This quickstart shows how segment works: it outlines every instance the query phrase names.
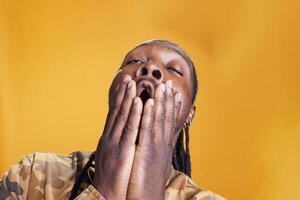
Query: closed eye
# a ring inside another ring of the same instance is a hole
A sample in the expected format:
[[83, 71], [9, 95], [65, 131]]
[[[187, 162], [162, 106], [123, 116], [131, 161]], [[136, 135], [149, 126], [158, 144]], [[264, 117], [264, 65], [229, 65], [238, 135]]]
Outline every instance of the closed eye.
[[173, 67], [170, 67], [166, 68], [177, 74], [181, 76], [183, 76], [183, 74], [177, 69]]
[[142, 61], [137, 59], [133, 59], [131, 60], [130, 60], [126, 63], [127, 65], [130, 64], [141, 64], [144, 62]]

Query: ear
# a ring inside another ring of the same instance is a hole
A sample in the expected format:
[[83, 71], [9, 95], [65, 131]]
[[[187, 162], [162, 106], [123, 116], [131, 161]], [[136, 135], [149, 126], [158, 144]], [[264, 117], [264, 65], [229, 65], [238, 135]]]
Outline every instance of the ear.
[[196, 107], [194, 104], [191, 108], [187, 118], [184, 124], [184, 127], [186, 127], [190, 126], [194, 117], [196, 111]]

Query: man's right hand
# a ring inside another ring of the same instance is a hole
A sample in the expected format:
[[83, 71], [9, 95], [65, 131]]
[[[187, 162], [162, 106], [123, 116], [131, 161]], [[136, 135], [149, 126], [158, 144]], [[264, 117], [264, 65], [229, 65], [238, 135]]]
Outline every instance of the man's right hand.
[[136, 83], [132, 80], [130, 76], [125, 76], [122, 83], [119, 84], [116, 93], [115, 91], [116, 96], [110, 104], [109, 112], [106, 121], [105, 127], [97, 148], [95, 160], [96, 167], [93, 185], [105, 199], [117, 199], [119, 200], [126, 199], [126, 195], [135, 153], [137, 134], [138, 136], [138, 129], [141, 118], [143, 107], [141, 99], [136, 96]]

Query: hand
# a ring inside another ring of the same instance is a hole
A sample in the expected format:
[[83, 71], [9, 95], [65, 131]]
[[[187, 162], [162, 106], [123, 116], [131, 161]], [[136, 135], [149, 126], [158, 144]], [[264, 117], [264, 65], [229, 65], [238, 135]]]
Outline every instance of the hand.
[[93, 182], [93, 185], [106, 200], [112, 199], [125, 200], [128, 185], [136, 147], [136, 140], [143, 107], [141, 99], [136, 96], [136, 85], [135, 81], [131, 80], [130, 76], [126, 76], [124, 80], [118, 87], [117, 91], [115, 92], [116, 96], [113, 102], [110, 102], [110, 106], [104, 130], [99, 142], [96, 153], [95, 162], [96, 165], [95, 170], [95, 174]]
[[140, 199], [149, 199], [153, 200], [160, 199], [164, 199], [165, 187], [171, 171], [172, 155], [173, 151], [178, 135], [175, 131], [176, 120], [181, 106], [181, 96], [178, 92], [175, 96], [172, 86], [172, 82], [168, 80], [167, 84], [161, 84], [156, 88], [154, 100], [150, 99], [145, 103], [140, 129], [138, 143], [136, 149], [127, 195], [127, 199], [131, 200]]

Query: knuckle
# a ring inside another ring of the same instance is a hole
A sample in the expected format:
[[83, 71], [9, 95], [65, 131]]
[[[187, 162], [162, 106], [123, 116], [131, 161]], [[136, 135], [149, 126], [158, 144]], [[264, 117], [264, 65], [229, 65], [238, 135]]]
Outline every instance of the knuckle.
[[115, 109], [111, 109], [110, 111], [109, 109], [109, 116], [111, 116], [115, 114], [116, 112], [116, 110]]
[[162, 115], [157, 115], [155, 119], [157, 121], [163, 122], [164, 120], [164, 116]]
[[173, 95], [174, 97], [173, 92], [172, 94], [171, 92], [167, 94], [167, 98], [169, 99], [173, 99]]
[[124, 132], [130, 132], [137, 131], [138, 128], [130, 123], [126, 124], [126, 125], [124, 129]]
[[163, 126], [164, 122], [164, 116], [160, 115], [161, 116], [157, 116], [155, 119], [155, 121], [161, 128]]
[[166, 146], [170, 149], [172, 150], [173, 148], [173, 142], [172, 141], [168, 141], [167, 143], [166, 141]]
[[127, 135], [123, 135], [125, 136], [122, 136], [119, 142], [119, 148], [122, 150], [128, 149], [130, 147], [134, 146], [136, 142], [134, 139]]
[[126, 120], [126, 116], [125, 112], [122, 111], [118, 113], [117, 118], [119, 121], [125, 121]]
[[146, 133], [152, 133], [152, 129], [153, 131], [152, 127], [142, 127], [141, 130], [142, 131]]
[[158, 145], [161, 144], [162, 140], [157, 137], [154, 137], [152, 141], [154, 145]]
[[118, 144], [116, 144], [110, 147], [112, 148], [109, 149], [109, 153], [112, 155], [119, 155], [120, 149]]
[[166, 118], [166, 122], [169, 124], [174, 124], [175, 120], [173, 116], [172, 115], [168, 115]]
[[114, 151], [119, 148], [118, 147], [118, 146], [116, 141], [111, 138], [109, 141], [103, 141], [104, 147], [105, 148], [109, 151], [113, 152]]
[[159, 128], [163, 128], [164, 126], [164, 121], [160, 120], [157, 122]]
[[157, 104], [163, 104], [164, 103], [164, 99], [162, 98], [158, 98], [157, 100]]
[[127, 101], [131, 99], [131, 93], [128, 91], [127, 91], [124, 96], [124, 101]]
[[169, 115], [171, 114], [169, 113], [172, 113], [174, 109], [173, 105], [171, 104], [167, 104], [166, 107], [166, 114]]
[[123, 150], [125, 150], [123, 149], [129, 146], [128, 138], [126, 137], [122, 137], [122, 138], [119, 142], [120, 149]]
[[106, 136], [107, 137], [103, 136], [100, 138], [99, 145], [100, 143], [99, 147], [102, 148], [108, 145], [109, 141], [109, 138]]
[[118, 104], [114, 103], [112, 106], [112, 107], [109, 112], [111, 113], [109, 114], [115, 114], [117, 111], [118, 113], [118, 111], [120, 108]]
[[131, 115], [134, 116], [140, 116], [141, 115], [140, 111], [139, 113], [137, 109], [132, 109], [131, 111]]

